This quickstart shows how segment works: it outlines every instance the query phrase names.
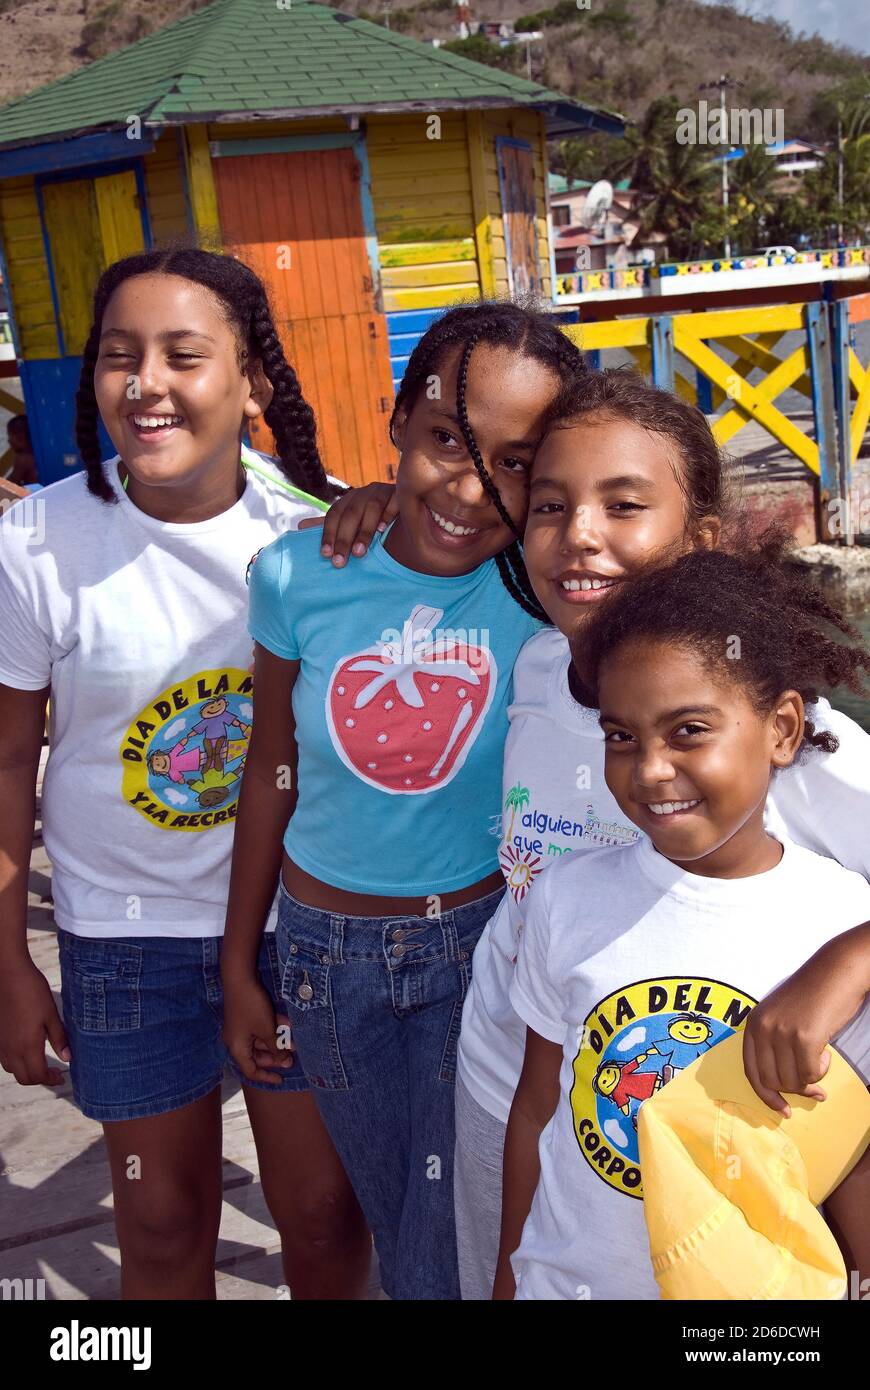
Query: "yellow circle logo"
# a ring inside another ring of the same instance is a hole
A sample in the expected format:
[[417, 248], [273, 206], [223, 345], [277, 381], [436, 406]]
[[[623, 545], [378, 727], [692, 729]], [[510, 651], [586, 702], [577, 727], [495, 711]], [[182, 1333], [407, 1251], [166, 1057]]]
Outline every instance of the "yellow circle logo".
[[200, 672], [161, 692], [132, 722], [119, 748], [123, 769], [122, 791], [125, 801], [149, 822], [166, 830], [197, 832], [232, 821], [235, 815], [253, 714], [251, 675], [243, 670], [230, 668]]
[[601, 1000], [587, 1017], [579, 1033], [570, 1098], [574, 1131], [582, 1155], [600, 1178], [616, 1190], [639, 1199], [643, 1195], [638, 1151], [637, 1113], [643, 1103], [711, 1047], [741, 1028], [756, 1000], [725, 983], [702, 978], [677, 977], [652, 979], [631, 984]]

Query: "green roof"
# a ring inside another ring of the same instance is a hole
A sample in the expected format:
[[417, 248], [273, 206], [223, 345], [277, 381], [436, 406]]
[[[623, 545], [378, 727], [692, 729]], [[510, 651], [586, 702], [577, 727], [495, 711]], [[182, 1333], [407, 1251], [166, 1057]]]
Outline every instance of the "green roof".
[[270, 115], [293, 116], [522, 105], [546, 109], [554, 135], [592, 126], [620, 133], [622, 117], [587, 106], [539, 84], [469, 60], [308, 0], [289, 0], [286, 9], [273, 0], [215, 0], [211, 5], [77, 72], [0, 107], [0, 146], [12, 147], [95, 130], [122, 128], [134, 114], [148, 127], [235, 115], [241, 120]]

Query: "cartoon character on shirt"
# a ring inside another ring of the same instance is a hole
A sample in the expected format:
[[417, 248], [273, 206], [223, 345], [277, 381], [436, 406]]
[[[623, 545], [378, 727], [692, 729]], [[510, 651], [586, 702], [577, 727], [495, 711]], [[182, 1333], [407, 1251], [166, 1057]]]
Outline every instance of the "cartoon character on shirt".
[[178, 743], [171, 750], [156, 750], [147, 756], [148, 771], [157, 776], [164, 776], [178, 784], [185, 783], [184, 773], [192, 771], [200, 772], [204, 750], [197, 748], [185, 751], [186, 738]]
[[598, 1093], [611, 1101], [627, 1118], [630, 1114], [632, 1100], [642, 1103], [664, 1084], [661, 1073], [657, 1071], [638, 1072], [639, 1065], [658, 1050], [654, 1044], [624, 1064], [611, 1059], [602, 1061], [593, 1079], [593, 1086]]
[[699, 1014], [691, 1013], [683, 1013], [676, 1016], [669, 1022], [665, 1037], [653, 1039], [657, 1049], [671, 1066], [671, 1073], [667, 1079], [671, 1079], [674, 1073], [690, 1065], [705, 1051], [712, 1047], [713, 1029], [708, 1020]]
[[251, 726], [245, 724], [229, 710], [227, 701], [223, 696], [206, 702], [201, 707], [201, 718], [176, 746], [182, 750], [194, 734], [202, 734], [205, 756], [201, 769], [203, 776], [211, 770], [219, 774], [224, 773], [224, 758], [228, 741], [228, 729], [235, 726], [240, 729], [245, 737], [249, 736]]

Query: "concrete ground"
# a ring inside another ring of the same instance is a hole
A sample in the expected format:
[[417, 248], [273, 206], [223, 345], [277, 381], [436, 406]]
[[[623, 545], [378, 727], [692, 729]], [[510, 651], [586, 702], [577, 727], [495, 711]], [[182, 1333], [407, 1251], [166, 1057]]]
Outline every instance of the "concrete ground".
[[[58, 1088], [20, 1086], [11, 1076], [0, 1070], [0, 1279], [45, 1280], [45, 1299], [109, 1300], [118, 1298], [120, 1257], [114, 1228], [110, 1176], [99, 1124], [82, 1116], [74, 1104], [68, 1080]], [[283, 1282], [279, 1243], [263, 1198], [252, 1134], [238, 1082], [226, 1081], [223, 1096], [223, 1208], [217, 1256], [217, 1291], [219, 1300], [276, 1299]], [[37, 822], [31, 862], [28, 933], [31, 955], [60, 999], [60, 974], [51, 896], [51, 870]], [[379, 1297], [375, 1281], [371, 1297]]]

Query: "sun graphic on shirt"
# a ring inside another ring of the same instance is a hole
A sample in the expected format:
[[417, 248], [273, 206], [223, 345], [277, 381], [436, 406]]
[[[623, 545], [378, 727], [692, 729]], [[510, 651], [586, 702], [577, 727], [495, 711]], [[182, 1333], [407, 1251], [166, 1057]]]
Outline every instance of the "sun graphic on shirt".
[[542, 857], [528, 850], [524, 851], [522, 855], [510, 844], [505, 844], [499, 852], [500, 865], [510, 890], [517, 902], [521, 902], [528, 892], [534, 879], [540, 871]]

